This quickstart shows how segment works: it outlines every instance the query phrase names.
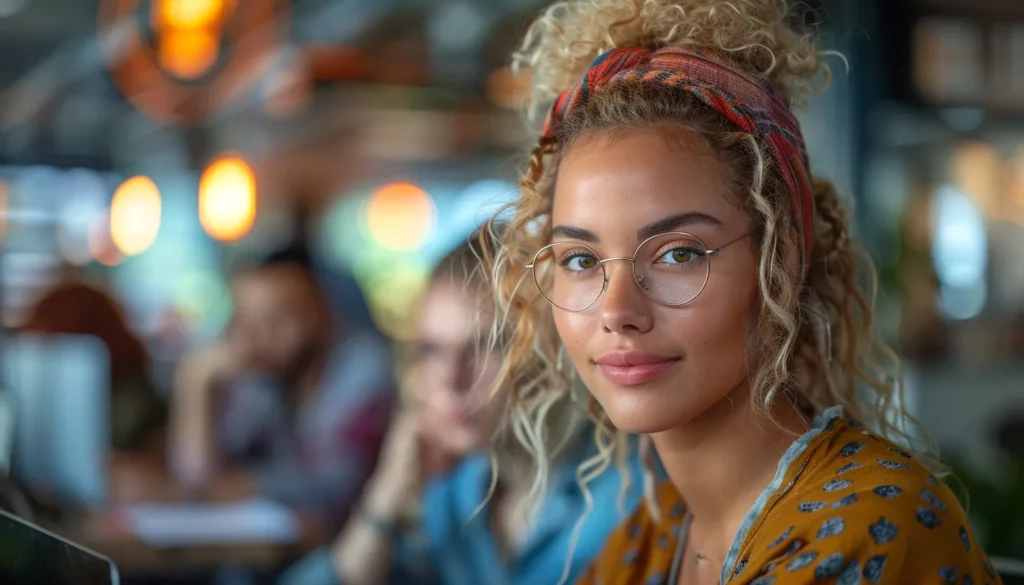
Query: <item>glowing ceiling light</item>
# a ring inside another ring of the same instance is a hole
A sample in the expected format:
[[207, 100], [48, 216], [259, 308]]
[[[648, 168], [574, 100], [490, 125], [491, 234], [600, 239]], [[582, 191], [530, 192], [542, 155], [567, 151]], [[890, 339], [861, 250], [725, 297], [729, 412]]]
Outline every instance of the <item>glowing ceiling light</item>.
[[246, 161], [237, 155], [227, 155], [211, 163], [201, 177], [199, 189], [199, 217], [201, 225], [210, 236], [218, 240], [228, 242], [237, 241], [249, 233], [255, 220], [257, 208], [257, 185], [254, 171]]
[[159, 39], [159, 63], [164, 70], [179, 78], [186, 79], [197, 79], [209, 71], [217, 61], [220, 50], [220, 39], [216, 34], [206, 29], [190, 29], [188, 30], [172, 30], [162, 33]]
[[111, 241], [124, 256], [134, 256], [142, 253], [152, 245], [158, 235], [161, 223], [161, 198], [159, 190], [152, 180], [144, 176], [135, 176], [124, 181], [115, 192], [111, 201], [109, 225]]
[[159, 0], [157, 14], [162, 28], [187, 29], [195, 29], [212, 27], [220, 21], [225, 11], [225, 0]]

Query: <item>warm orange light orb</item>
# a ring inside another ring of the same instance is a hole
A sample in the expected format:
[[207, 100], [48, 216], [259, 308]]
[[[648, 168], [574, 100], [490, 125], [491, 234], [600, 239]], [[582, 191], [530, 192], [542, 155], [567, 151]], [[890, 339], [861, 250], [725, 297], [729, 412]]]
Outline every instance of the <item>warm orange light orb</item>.
[[201, 178], [199, 188], [199, 220], [204, 229], [211, 237], [224, 242], [232, 242], [240, 239], [249, 233], [255, 220], [257, 207], [257, 189], [255, 173], [248, 163], [237, 155], [229, 155], [218, 159], [209, 165]]
[[110, 238], [116, 248], [125, 256], [133, 256], [142, 253], [152, 245], [158, 235], [161, 223], [161, 196], [156, 184], [146, 176], [135, 176], [124, 181], [115, 192], [111, 201], [109, 221]]
[[397, 251], [408, 251], [417, 249], [427, 241], [432, 234], [435, 226], [436, 207], [429, 194], [422, 189], [410, 183], [392, 183], [383, 186], [371, 195], [367, 208], [367, 221], [371, 236], [383, 247]]
[[188, 29], [195, 29], [212, 27], [220, 21], [224, 12], [225, 4], [224, 0], [157, 0], [157, 11], [161, 27], [165, 30], [172, 28], [181, 30]]
[[187, 29], [185, 30], [172, 30], [162, 33], [159, 38], [159, 51], [158, 55], [160, 66], [166, 71], [182, 79], [194, 79], [200, 77], [211, 69], [216, 62], [219, 54], [219, 37], [208, 29]]

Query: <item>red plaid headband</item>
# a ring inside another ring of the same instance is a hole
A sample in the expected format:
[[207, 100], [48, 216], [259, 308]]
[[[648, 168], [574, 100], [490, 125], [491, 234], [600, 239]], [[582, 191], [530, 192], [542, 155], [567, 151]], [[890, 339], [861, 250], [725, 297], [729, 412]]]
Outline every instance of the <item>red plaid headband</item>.
[[772, 89], [710, 55], [689, 49], [670, 47], [651, 52], [638, 48], [615, 49], [600, 56], [591, 64], [582, 80], [562, 93], [549, 111], [543, 130], [544, 136], [553, 136], [561, 123], [592, 92], [612, 83], [625, 82], [655, 82], [690, 92], [704, 103], [725, 116], [742, 131], [759, 139], [769, 147], [771, 156], [786, 183], [801, 230], [804, 271], [809, 262], [813, 244], [813, 201], [806, 148], [799, 124], [792, 112]]

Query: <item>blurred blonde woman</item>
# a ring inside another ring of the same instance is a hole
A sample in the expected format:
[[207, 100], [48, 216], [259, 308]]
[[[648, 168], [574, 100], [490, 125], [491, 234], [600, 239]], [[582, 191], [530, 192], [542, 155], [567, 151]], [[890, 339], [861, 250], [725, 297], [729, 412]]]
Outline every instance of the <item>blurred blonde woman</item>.
[[[417, 312], [416, 334], [406, 368], [410, 402], [391, 425], [379, 465], [366, 487], [358, 507], [335, 542], [291, 568], [281, 579], [282, 585], [417, 585], [544, 584], [580, 575], [601, 548], [609, 532], [632, 511], [640, 497], [638, 467], [631, 468], [633, 490], [624, 485], [618, 472], [605, 473], [589, 484], [587, 493], [581, 492], [574, 472], [591, 449], [583, 435], [588, 429], [571, 407], [556, 412], [550, 445], [563, 444], [550, 484], [534, 508], [526, 498], [534, 479], [523, 452], [511, 438], [494, 437], [493, 451], [501, 473], [493, 477], [490, 443], [503, 413], [502, 393], [489, 400], [500, 366], [500, 355], [483, 347], [494, 314], [479, 267], [480, 248], [467, 243], [439, 263]], [[576, 523], [587, 508], [587, 495], [602, 506], [586, 516], [585, 524]], [[623, 488], [629, 493], [622, 506], [615, 506]]]
[[[531, 107], [545, 122], [521, 180], [521, 197], [490, 266], [496, 280], [497, 312], [509, 341], [500, 379], [508, 385], [513, 429], [525, 438], [544, 426], [553, 406], [570, 399], [574, 371], [589, 389], [588, 411], [599, 432], [600, 463], [591, 462], [588, 472], [609, 465], [624, 433], [639, 434], [651, 448], [645, 503], [616, 531], [581, 583], [611, 585], [870, 583], [999, 583], [954, 495], [937, 479], [933, 458], [901, 422], [899, 364], [873, 333], [873, 271], [850, 232], [848, 217], [832, 185], [813, 174], [794, 110], [828, 79], [829, 69], [813, 35], [800, 29], [784, 0], [569, 0], [552, 5], [534, 22], [514, 60], [533, 74]], [[544, 444], [525, 442], [544, 476]]]

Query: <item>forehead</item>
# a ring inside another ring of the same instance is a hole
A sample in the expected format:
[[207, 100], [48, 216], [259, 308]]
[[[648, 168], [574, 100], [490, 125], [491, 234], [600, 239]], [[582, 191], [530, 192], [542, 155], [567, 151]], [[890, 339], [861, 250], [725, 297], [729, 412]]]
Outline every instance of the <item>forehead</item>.
[[428, 287], [420, 308], [417, 325], [419, 337], [440, 341], [459, 342], [479, 334], [486, 325], [485, 321], [488, 317], [482, 294], [467, 286], [442, 281], [438, 281]]
[[713, 216], [726, 225], [746, 219], [743, 211], [735, 206], [729, 190], [725, 166], [711, 154], [710, 147], [694, 136], [685, 133], [667, 140], [663, 131], [639, 130], [622, 133], [587, 136], [573, 145], [561, 163], [555, 185], [552, 219], [554, 225], [570, 225], [594, 231], [600, 238], [601, 232], [625, 228], [634, 231], [639, 227], [679, 213], [698, 212]]
[[232, 281], [232, 290], [237, 302], [246, 303], [280, 302], [303, 298], [311, 294], [313, 285], [304, 271], [300, 268], [285, 265], [265, 268], [244, 272], [235, 276]]

